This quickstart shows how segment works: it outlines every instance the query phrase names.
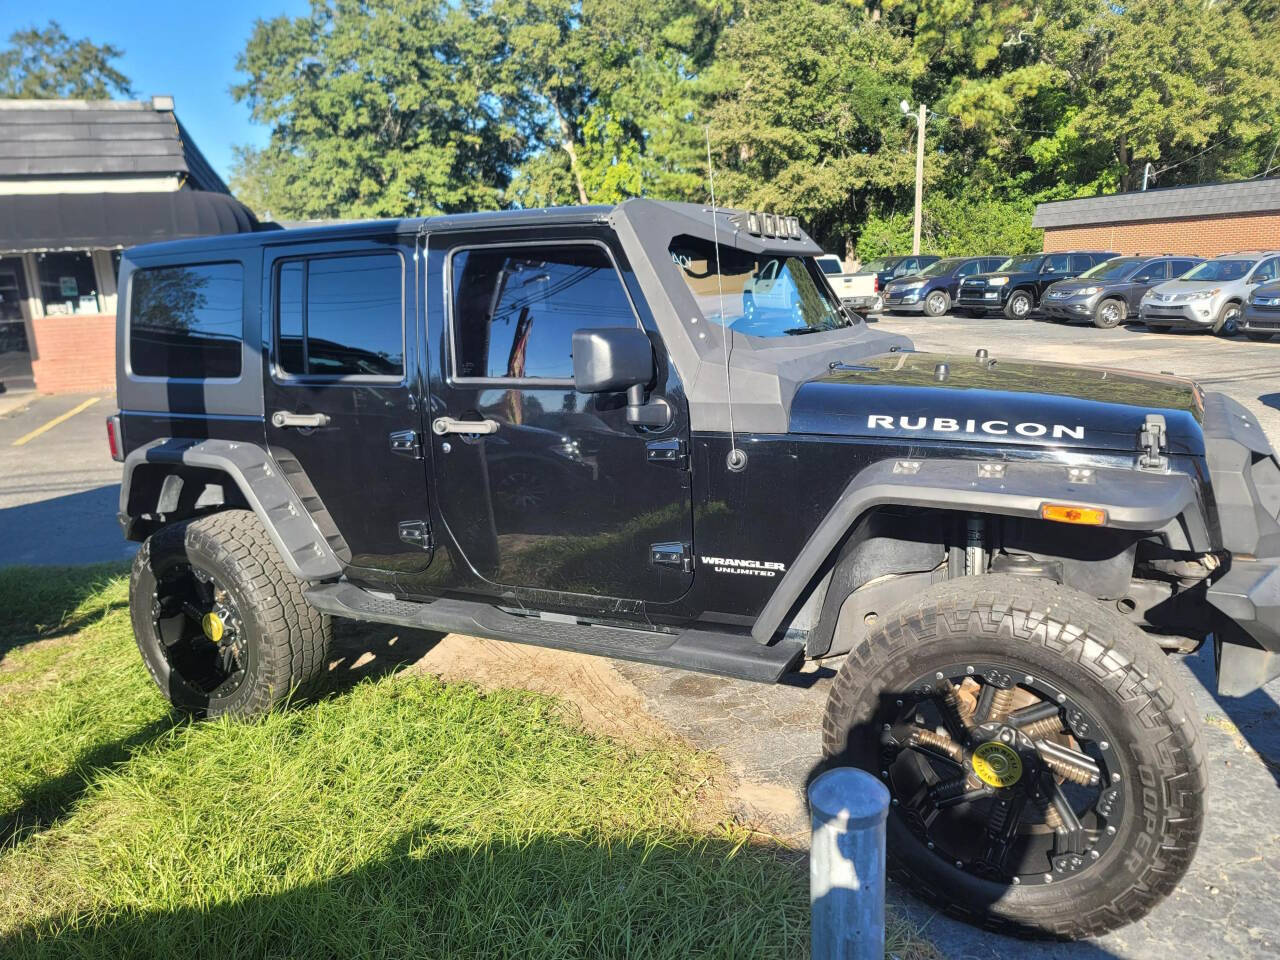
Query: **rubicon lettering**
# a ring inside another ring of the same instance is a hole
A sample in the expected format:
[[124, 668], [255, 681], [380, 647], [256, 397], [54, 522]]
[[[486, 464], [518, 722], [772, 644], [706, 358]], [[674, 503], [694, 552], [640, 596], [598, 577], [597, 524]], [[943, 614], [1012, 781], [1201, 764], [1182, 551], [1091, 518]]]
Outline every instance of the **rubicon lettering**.
[[873, 415], [867, 417], [867, 429], [879, 429], [896, 432], [931, 432], [935, 433], [982, 434], [994, 436], [1008, 436], [1012, 434], [1031, 438], [1048, 437], [1055, 439], [1069, 438], [1083, 440], [1085, 436], [1084, 425], [1047, 424], [1032, 422], [1013, 422], [1001, 419], [960, 419], [944, 417]]
[[704, 556], [699, 558], [703, 565], [711, 566], [716, 573], [770, 577], [776, 577], [778, 573], [786, 571], [785, 564], [775, 562]]

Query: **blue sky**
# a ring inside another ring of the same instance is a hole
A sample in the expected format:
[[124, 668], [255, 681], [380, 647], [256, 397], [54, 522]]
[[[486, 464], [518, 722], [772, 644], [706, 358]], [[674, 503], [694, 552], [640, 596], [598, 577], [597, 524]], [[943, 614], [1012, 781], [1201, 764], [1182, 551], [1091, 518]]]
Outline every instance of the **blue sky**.
[[12, 30], [55, 19], [72, 38], [87, 37], [98, 43], [110, 42], [125, 51], [117, 65], [131, 80], [140, 100], [155, 94], [173, 94], [178, 115], [202, 151], [224, 179], [230, 176], [233, 144], [263, 145], [269, 131], [250, 122], [247, 106], [234, 102], [228, 89], [242, 78], [233, 65], [251, 33], [255, 19], [306, 12], [308, 0], [72, 0], [25, 1], [0, 0], [0, 43], [5, 43]]

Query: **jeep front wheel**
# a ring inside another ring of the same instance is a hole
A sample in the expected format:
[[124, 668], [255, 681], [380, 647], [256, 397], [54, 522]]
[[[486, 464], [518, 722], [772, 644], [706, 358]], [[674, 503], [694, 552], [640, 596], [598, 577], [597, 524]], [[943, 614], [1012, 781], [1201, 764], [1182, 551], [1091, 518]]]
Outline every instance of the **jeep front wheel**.
[[163, 527], [145, 541], [135, 559], [130, 580], [130, 611], [135, 636], [146, 667], [164, 695], [181, 711], [198, 716], [257, 716], [293, 697], [312, 694], [325, 675], [332, 628], [329, 619], [312, 608], [303, 598], [303, 586], [284, 564], [260, 520], [251, 511], [231, 510]]
[[1174, 888], [1191, 862], [1201, 829], [1206, 772], [1193, 706], [1157, 647], [1121, 616], [1087, 596], [1048, 581], [993, 575], [941, 583], [894, 612], [850, 653], [833, 686], [824, 720], [824, 750], [833, 762], [863, 767], [884, 779], [893, 800], [887, 826], [890, 874], [930, 901], [967, 921], [1025, 936], [1077, 938], [1098, 935], [1141, 917]]
[[1017, 290], [1011, 293], [1004, 309], [1007, 319], [1024, 319], [1030, 315], [1034, 307], [1034, 302], [1029, 292], [1021, 290]]

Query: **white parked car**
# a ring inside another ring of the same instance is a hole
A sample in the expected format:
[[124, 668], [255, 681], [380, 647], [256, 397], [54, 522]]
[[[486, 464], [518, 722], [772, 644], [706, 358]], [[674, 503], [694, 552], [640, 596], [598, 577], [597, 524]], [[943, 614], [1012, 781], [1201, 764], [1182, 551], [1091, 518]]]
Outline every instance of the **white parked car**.
[[1280, 279], [1280, 251], [1254, 251], [1221, 256], [1204, 262], [1177, 279], [1164, 282], [1147, 292], [1140, 303], [1140, 319], [1149, 329], [1162, 332], [1172, 329], [1191, 329], [1208, 330], [1226, 336], [1234, 335], [1237, 331], [1242, 309], [1253, 289], [1260, 284]]

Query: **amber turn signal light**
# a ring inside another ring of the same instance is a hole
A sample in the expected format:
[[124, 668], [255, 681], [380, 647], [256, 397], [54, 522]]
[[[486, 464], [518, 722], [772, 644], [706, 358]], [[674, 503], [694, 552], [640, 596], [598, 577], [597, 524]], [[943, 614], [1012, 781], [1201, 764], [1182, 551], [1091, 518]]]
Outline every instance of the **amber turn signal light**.
[[1041, 508], [1041, 515], [1043, 519], [1060, 522], [1084, 525], [1104, 525], [1106, 521], [1106, 511], [1098, 508], [1076, 506], [1061, 504], [1043, 504]]

